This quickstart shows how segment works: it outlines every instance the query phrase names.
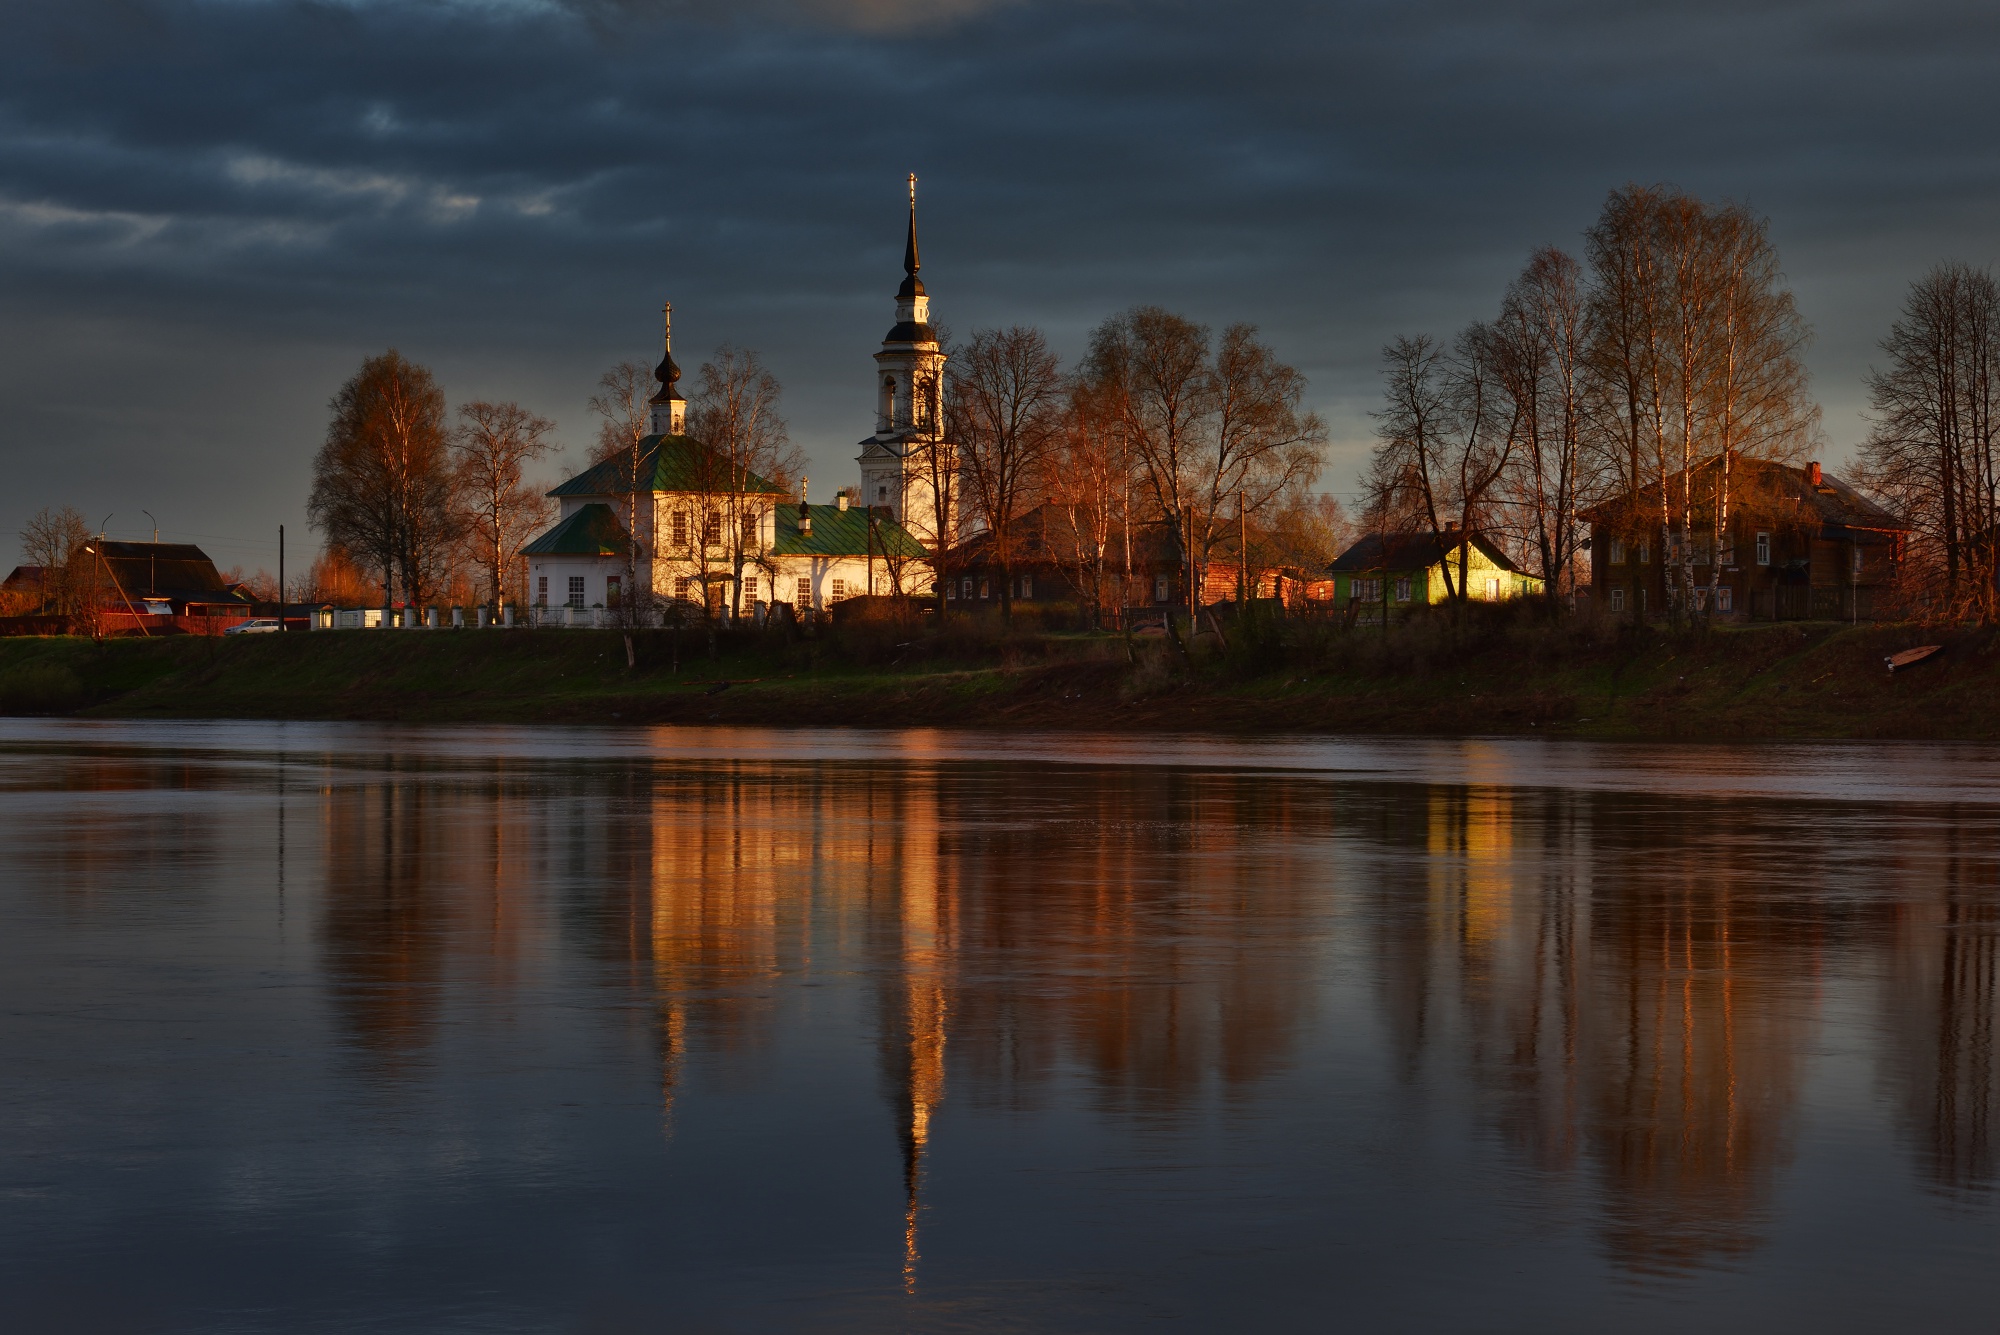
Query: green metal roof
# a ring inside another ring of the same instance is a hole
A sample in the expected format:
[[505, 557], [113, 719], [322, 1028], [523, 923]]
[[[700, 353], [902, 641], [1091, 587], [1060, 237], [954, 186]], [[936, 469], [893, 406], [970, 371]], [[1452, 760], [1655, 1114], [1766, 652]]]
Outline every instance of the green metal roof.
[[585, 504], [554, 527], [522, 548], [522, 554], [537, 556], [569, 555], [574, 556], [622, 555], [626, 549], [626, 534], [624, 526], [610, 506], [602, 503]]
[[[729, 489], [729, 465], [724, 457], [686, 435], [654, 436], [642, 438], [639, 471], [643, 491], [668, 492], [726, 493]], [[622, 453], [589, 468], [548, 492], [555, 497], [630, 494], [628, 456]], [[743, 491], [752, 494], [785, 495], [785, 489], [755, 474], [746, 474], [742, 480]]]
[[773, 555], [862, 556], [870, 555], [921, 558], [926, 555], [924, 547], [882, 509], [874, 512], [874, 534], [869, 534], [869, 511], [858, 506], [843, 510], [837, 505], [809, 505], [812, 529], [810, 536], [800, 533], [800, 505], [787, 503], [777, 506]]

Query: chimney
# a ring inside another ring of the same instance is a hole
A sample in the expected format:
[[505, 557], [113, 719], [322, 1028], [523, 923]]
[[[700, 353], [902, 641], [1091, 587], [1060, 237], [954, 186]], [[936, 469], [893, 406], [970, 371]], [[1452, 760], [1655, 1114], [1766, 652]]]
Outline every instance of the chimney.
[[1822, 485], [1822, 470], [1820, 462], [1814, 461], [1807, 464], [1810, 484], [1815, 487]]
[[848, 492], [844, 489], [837, 494], [836, 502], [838, 510], [844, 512], [848, 509], [850, 500]]

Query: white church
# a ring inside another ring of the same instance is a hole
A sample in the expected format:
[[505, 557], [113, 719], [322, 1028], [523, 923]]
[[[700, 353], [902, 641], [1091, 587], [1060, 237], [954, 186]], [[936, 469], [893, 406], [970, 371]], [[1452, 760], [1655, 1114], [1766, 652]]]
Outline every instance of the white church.
[[[842, 491], [833, 504], [813, 504], [754, 474], [732, 476], [727, 459], [686, 434], [686, 409], [667, 325], [665, 356], [654, 373], [660, 387], [649, 403], [651, 433], [639, 443], [639, 510], [633, 524], [628, 457], [601, 462], [550, 491], [561, 507], [557, 523], [523, 548], [535, 620], [599, 625], [626, 600], [628, 572], [665, 607], [706, 608], [724, 617], [760, 617], [779, 603], [803, 613], [864, 593], [926, 595], [934, 580], [928, 552], [956, 540], [953, 505], [938, 506], [937, 482], [956, 495], [957, 450], [940, 439], [940, 379], [946, 358], [931, 323], [919, 262], [913, 175], [903, 279], [896, 296], [895, 323], [874, 355], [877, 405], [874, 433], [861, 442], [859, 501]], [[639, 542], [636, 561], [627, 552], [635, 528]]]

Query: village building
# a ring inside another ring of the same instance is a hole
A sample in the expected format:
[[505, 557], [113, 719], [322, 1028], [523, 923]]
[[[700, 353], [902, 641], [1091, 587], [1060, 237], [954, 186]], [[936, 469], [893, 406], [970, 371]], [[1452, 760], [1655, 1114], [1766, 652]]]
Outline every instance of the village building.
[[1683, 580], [1692, 567], [1691, 611], [1729, 620], [1833, 619], [1864, 620], [1892, 613], [1887, 595], [1897, 579], [1910, 531], [1905, 523], [1814, 463], [1796, 466], [1735, 456], [1728, 471], [1728, 521], [1718, 542], [1712, 519], [1723, 480], [1719, 458], [1668, 480], [1670, 498], [1686, 484], [1696, 499], [1687, 550], [1663, 521], [1660, 488], [1653, 486], [1603, 502], [1579, 515], [1591, 525], [1590, 560], [1593, 599], [1613, 614], [1666, 615], [1670, 570]]
[[1333, 604], [1342, 611], [1352, 608], [1356, 615], [1400, 615], [1419, 607], [1448, 602], [1455, 592], [1469, 601], [1499, 602], [1540, 594], [1545, 582], [1519, 569], [1509, 556], [1483, 533], [1449, 529], [1441, 533], [1376, 533], [1361, 538], [1331, 563]]
[[1100, 528], [1083, 508], [1048, 502], [1017, 515], [1010, 524], [1008, 560], [1001, 561], [996, 534], [986, 529], [967, 537], [952, 550], [946, 565], [946, 599], [963, 607], [999, 603], [1004, 589], [1010, 589], [1013, 601], [1034, 604], [1068, 603], [1083, 607], [1095, 601], [1107, 619], [1119, 608], [1142, 609], [1185, 604], [1187, 571], [1165, 525], [1154, 523], [1133, 523], [1128, 544], [1125, 526], [1117, 519], [1105, 520]]
[[[809, 504], [804, 482], [796, 500], [778, 483], [733, 466], [719, 452], [687, 434], [686, 402], [678, 387], [681, 372], [672, 355], [670, 306], [662, 361], [654, 373], [660, 387], [649, 403], [651, 433], [638, 442], [638, 506], [634, 525], [631, 457], [625, 453], [605, 459], [549, 492], [561, 505], [557, 524], [525, 546], [532, 616], [535, 621], [598, 625], [626, 601], [630, 579], [670, 608], [699, 609], [724, 617], [761, 615], [777, 604], [807, 613], [855, 596], [926, 593], [933, 587], [926, 546], [917, 536], [935, 533], [938, 508], [930, 479], [934, 451], [956, 470], [956, 452], [936, 442], [936, 376], [945, 359], [928, 320], [928, 300], [919, 281], [913, 193], [903, 283], [896, 297], [896, 321], [875, 358], [880, 376], [876, 433], [862, 442], [860, 502], [843, 489], [832, 504]], [[636, 559], [630, 549], [633, 527], [639, 540]]]
[[105, 581], [98, 598], [105, 609], [146, 615], [184, 617], [240, 616], [249, 614], [253, 601], [247, 590], [224, 579], [206, 553], [198, 545], [133, 541], [99, 540], [91, 543], [90, 554], [78, 560], [96, 560], [97, 572]]

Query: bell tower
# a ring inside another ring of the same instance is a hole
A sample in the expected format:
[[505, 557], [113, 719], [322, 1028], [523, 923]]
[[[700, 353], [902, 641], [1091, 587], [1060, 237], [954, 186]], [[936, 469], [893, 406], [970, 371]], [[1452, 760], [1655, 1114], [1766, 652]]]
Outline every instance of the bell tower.
[[[916, 217], [916, 175], [908, 176], [909, 211], [904, 264], [905, 276], [895, 298], [895, 322], [875, 355], [875, 433], [862, 441], [859, 459], [863, 504], [884, 508], [926, 547], [933, 548], [955, 542], [959, 503], [957, 450], [943, 439], [942, 380], [946, 356], [929, 321], [929, 305], [920, 270]], [[938, 480], [943, 479], [947, 504], [939, 506]]]

